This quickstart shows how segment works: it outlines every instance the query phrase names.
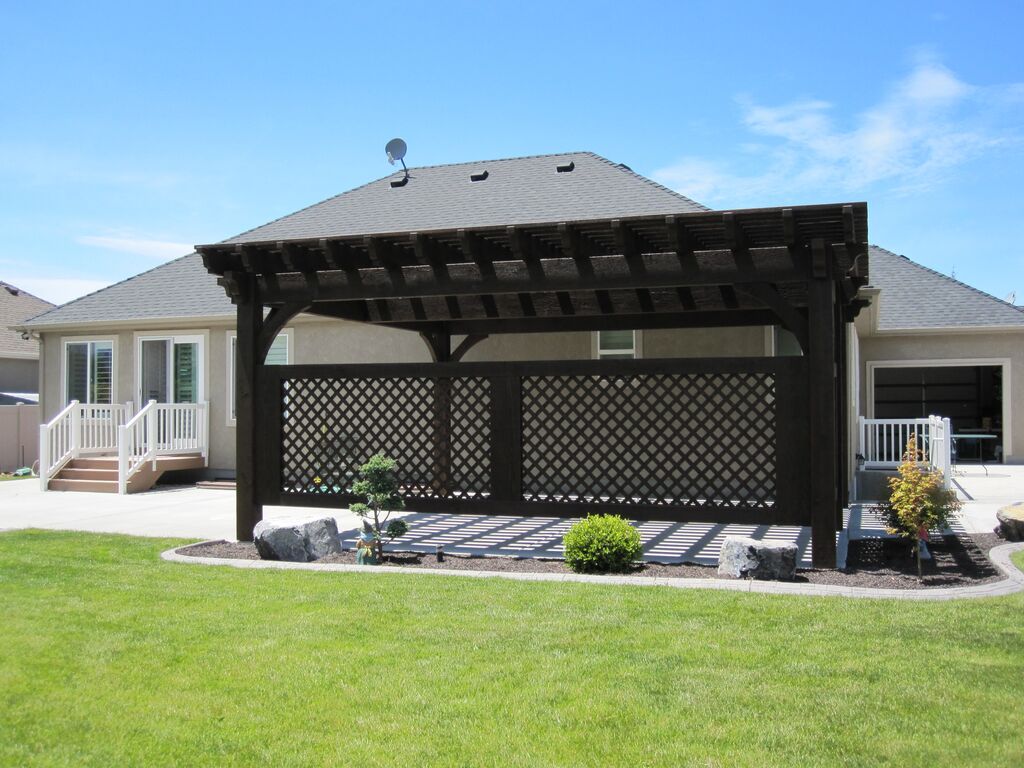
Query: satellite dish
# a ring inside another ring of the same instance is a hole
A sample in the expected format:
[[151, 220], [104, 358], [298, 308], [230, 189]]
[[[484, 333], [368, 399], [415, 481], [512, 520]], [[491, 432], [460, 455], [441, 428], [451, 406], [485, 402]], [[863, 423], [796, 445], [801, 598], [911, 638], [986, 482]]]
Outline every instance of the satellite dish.
[[[385, 149], [389, 163], [394, 165], [396, 161], [403, 161], [405, 156], [407, 151], [407, 144], [402, 138], [394, 138], [387, 143]], [[405, 166], [403, 162], [403, 168]]]
[[407, 149], [406, 142], [400, 138], [394, 138], [387, 143], [385, 149], [389, 163], [394, 165], [396, 161], [401, 162], [404, 171], [404, 175], [402, 179], [391, 182], [391, 186], [396, 188], [405, 186], [409, 180], [409, 173], [404, 160]]

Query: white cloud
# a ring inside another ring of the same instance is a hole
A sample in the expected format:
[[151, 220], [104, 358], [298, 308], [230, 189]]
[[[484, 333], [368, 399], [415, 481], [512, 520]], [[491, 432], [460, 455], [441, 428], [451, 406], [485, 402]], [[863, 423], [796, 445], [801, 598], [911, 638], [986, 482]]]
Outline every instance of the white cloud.
[[[687, 156], [653, 174], [656, 179], [698, 200], [715, 203], [744, 204], [751, 201], [764, 202], [784, 192], [790, 198], [811, 193], [816, 197], [832, 197], [860, 191], [883, 181], [898, 193], [920, 190], [942, 182], [949, 170], [996, 148], [1021, 141], [1019, 130], [1024, 83], [984, 89], [961, 81], [951, 70], [930, 59], [922, 58], [904, 80], [897, 82], [879, 102], [854, 117], [848, 129], [837, 125], [834, 104], [820, 100], [800, 100], [778, 106], [763, 106], [744, 98], [739, 99], [744, 127], [759, 138], [758, 143], [744, 142], [736, 152], [739, 161], [717, 161]], [[751, 172], [737, 170], [740, 162]]]
[[158, 240], [121, 236], [90, 236], [78, 236], [76, 240], [79, 244], [137, 255], [161, 261], [165, 261], [191, 253], [194, 249], [190, 244]]
[[19, 288], [38, 297], [59, 305], [93, 292], [110, 285], [111, 281], [69, 278], [38, 278], [27, 276], [19, 276], [14, 284]]

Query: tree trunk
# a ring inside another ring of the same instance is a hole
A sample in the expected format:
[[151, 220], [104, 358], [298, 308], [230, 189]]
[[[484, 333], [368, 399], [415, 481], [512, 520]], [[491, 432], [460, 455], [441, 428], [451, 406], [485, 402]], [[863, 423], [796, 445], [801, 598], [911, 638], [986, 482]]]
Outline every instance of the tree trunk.
[[919, 582], [923, 581], [922, 567], [921, 552], [921, 539], [919, 535], [915, 541], [916, 547], [916, 553], [917, 567]]

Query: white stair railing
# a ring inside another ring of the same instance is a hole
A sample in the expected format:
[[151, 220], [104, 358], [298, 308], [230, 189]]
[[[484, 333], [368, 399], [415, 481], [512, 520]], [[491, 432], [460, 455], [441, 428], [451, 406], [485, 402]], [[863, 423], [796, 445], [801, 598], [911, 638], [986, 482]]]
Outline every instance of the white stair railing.
[[127, 494], [127, 485], [130, 477], [137, 473], [147, 461], [154, 457], [155, 441], [147, 439], [148, 435], [154, 435], [156, 431], [156, 413], [157, 401], [151, 400], [128, 421], [118, 428], [118, 494]]
[[951, 428], [949, 419], [935, 416], [925, 418], [911, 419], [874, 419], [860, 418], [859, 454], [864, 457], [865, 468], [895, 468], [901, 464], [908, 440], [914, 436], [924, 462], [942, 473], [947, 489], [951, 481]]
[[71, 460], [75, 456], [78, 442], [77, 438], [80, 427], [78, 423], [80, 415], [79, 401], [73, 400], [49, 422], [39, 426], [39, 474], [42, 490], [46, 490], [50, 478]]
[[208, 403], [180, 404], [157, 403], [151, 400], [148, 404], [118, 430], [118, 489], [121, 494], [127, 493], [129, 479], [143, 468], [148, 461], [152, 462], [155, 470], [157, 457], [200, 452], [204, 459], [208, 458]]

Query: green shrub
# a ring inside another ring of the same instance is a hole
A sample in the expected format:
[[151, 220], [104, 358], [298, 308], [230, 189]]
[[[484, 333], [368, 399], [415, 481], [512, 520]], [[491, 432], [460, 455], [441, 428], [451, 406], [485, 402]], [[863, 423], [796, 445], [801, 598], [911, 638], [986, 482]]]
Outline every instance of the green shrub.
[[366, 497], [368, 502], [351, 504], [350, 511], [362, 517], [364, 532], [371, 535], [358, 546], [360, 557], [372, 555], [371, 559], [377, 563], [383, 562], [383, 545], [407, 533], [408, 523], [400, 519], [389, 520], [391, 512], [405, 508], [400, 493], [400, 484], [396, 475], [396, 461], [378, 453], [359, 468], [359, 479], [352, 486], [353, 494]]
[[880, 510], [887, 520], [887, 530], [914, 542], [919, 580], [922, 578], [920, 541], [928, 541], [930, 529], [940, 529], [948, 525], [950, 517], [963, 507], [954, 490], [944, 488], [942, 475], [936, 470], [927, 470], [921, 465], [922, 454], [917, 445], [916, 436], [912, 435], [908, 442], [896, 477], [889, 478], [890, 498], [887, 504], [883, 504]]
[[628, 570], [642, 552], [641, 538], [638, 531], [623, 518], [616, 515], [590, 515], [575, 523], [563, 538], [565, 563], [575, 572], [620, 572]]

